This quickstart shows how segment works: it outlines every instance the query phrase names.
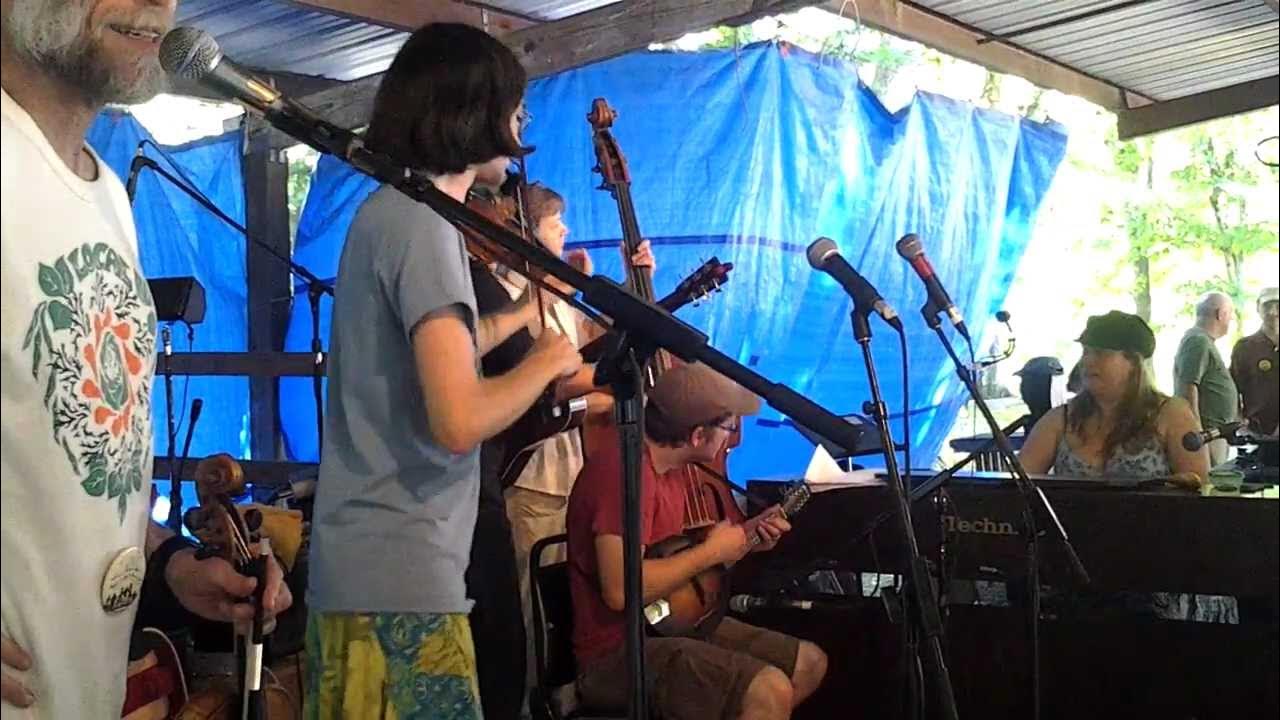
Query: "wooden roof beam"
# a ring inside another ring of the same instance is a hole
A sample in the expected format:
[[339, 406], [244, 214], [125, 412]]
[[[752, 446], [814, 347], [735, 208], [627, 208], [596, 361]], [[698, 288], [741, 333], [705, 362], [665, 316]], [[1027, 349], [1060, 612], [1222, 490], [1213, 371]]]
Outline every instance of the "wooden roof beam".
[[[910, 2], [895, 0], [859, 0], [857, 7], [861, 20], [865, 25], [902, 38], [920, 43], [949, 55], [981, 65], [995, 71], [1020, 76], [1036, 85], [1083, 98], [1114, 112], [1148, 101], [1117, 86], [1009, 43], [994, 41], [978, 42], [988, 37], [985, 33], [919, 7]], [[845, 3], [841, 0], [828, 0], [822, 7], [832, 12], [838, 12], [844, 7], [846, 17], [854, 17], [851, 3]]]
[[[532, 79], [646, 48], [651, 43], [673, 40], [687, 33], [722, 25], [740, 25], [764, 16], [788, 12], [815, 4], [815, 0], [631, 0], [554, 21], [526, 27], [501, 37], [522, 60]], [[332, 122], [345, 127], [365, 126], [381, 77], [379, 73], [298, 99]], [[272, 133], [271, 145], [285, 148], [294, 143], [278, 133]], [[270, 130], [259, 123], [251, 127], [250, 138], [256, 139]], [[306, 0], [306, 4], [339, 4], [337, 0]]]
[[1264, 108], [1280, 103], [1280, 76], [1272, 76], [1171, 100], [1119, 112], [1117, 116], [1117, 132], [1120, 139], [1125, 140]]
[[739, 26], [767, 16], [790, 12], [817, 4], [817, 0], [629, 0], [517, 31], [502, 39], [514, 50], [533, 78], [540, 77], [615, 57], [644, 48], [653, 43], [669, 41], [690, 33], [721, 25]]

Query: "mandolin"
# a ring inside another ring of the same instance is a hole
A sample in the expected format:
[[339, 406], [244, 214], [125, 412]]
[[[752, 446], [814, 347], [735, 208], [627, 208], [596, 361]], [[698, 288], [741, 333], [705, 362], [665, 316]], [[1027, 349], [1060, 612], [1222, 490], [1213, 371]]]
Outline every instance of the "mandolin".
[[[700, 573], [666, 597], [649, 604], [643, 611], [652, 634], [664, 636], [706, 637], [716, 629], [728, 610], [727, 567], [718, 566]], [[701, 541], [698, 533], [685, 532], [660, 541], [646, 549], [645, 558], [662, 558], [671, 556], [695, 546]], [[807, 484], [799, 481], [785, 492], [779, 506], [778, 514], [785, 518], [790, 518], [800, 511], [811, 497], [811, 491]], [[760, 543], [760, 536], [753, 532], [747, 541], [753, 547]]]

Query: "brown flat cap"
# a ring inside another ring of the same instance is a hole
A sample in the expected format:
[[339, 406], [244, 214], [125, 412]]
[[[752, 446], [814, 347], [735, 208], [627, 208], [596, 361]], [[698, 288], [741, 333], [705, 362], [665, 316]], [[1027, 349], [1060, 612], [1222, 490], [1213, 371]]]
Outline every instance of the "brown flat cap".
[[649, 394], [649, 402], [654, 405], [671, 421], [692, 426], [703, 425], [725, 415], [744, 416], [757, 414], [761, 405], [760, 398], [736, 383], [702, 363], [676, 364], [662, 374]]

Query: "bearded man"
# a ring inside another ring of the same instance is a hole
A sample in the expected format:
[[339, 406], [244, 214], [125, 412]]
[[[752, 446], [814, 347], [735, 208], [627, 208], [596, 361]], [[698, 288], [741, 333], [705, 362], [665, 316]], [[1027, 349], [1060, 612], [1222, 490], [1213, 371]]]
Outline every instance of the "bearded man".
[[[10, 718], [118, 718], [123, 704], [129, 639], [142, 579], [148, 562], [187, 609], [212, 620], [237, 621], [253, 615], [243, 600], [256, 586], [221, 559], [198, 560], [185, 539], [147, 521], [152, 459], [151, 386], [154, 373], [156, 314], [139, 262], [134, 220], [121, 182], [84, 141], [89, 125], [106, 103], [141, 103], [156, 94], [164, 82], [157, 55], [160, 39], [173, 23], [175, 0], [0, 0], [2, 103], [2, 188], [0, 278], [3, 336], [0, 391], [3, 452], [0, 463], [3, 671], [0, 716]], [[292, 602], [274, 562], [268, 572], [265, 606], [271, 616]]]

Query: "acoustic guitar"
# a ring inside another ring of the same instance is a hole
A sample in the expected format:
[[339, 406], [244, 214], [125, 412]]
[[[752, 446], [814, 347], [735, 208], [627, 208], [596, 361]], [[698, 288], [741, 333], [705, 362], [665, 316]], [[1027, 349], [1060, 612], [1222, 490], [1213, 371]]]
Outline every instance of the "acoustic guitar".
[[[644, 612], [651, 634], [667, 637], [706, 637], [714, 631], [728, 610], [727, 567], [717, 566], [703, 571], [667, 596], [646, 606]], [[702, 543], [706, 530], [678, 534], [652, 545], [646, 549], [645, 558], [657, 558], [670, 557]], [[807, 484], [799, 481], [785, 492], [779, 505], [781, 517], [790, 518], [800, 511], [813, 494]], [[753, 547], [760, 542], [760, 536], [753, 532], [748, 542]]]

